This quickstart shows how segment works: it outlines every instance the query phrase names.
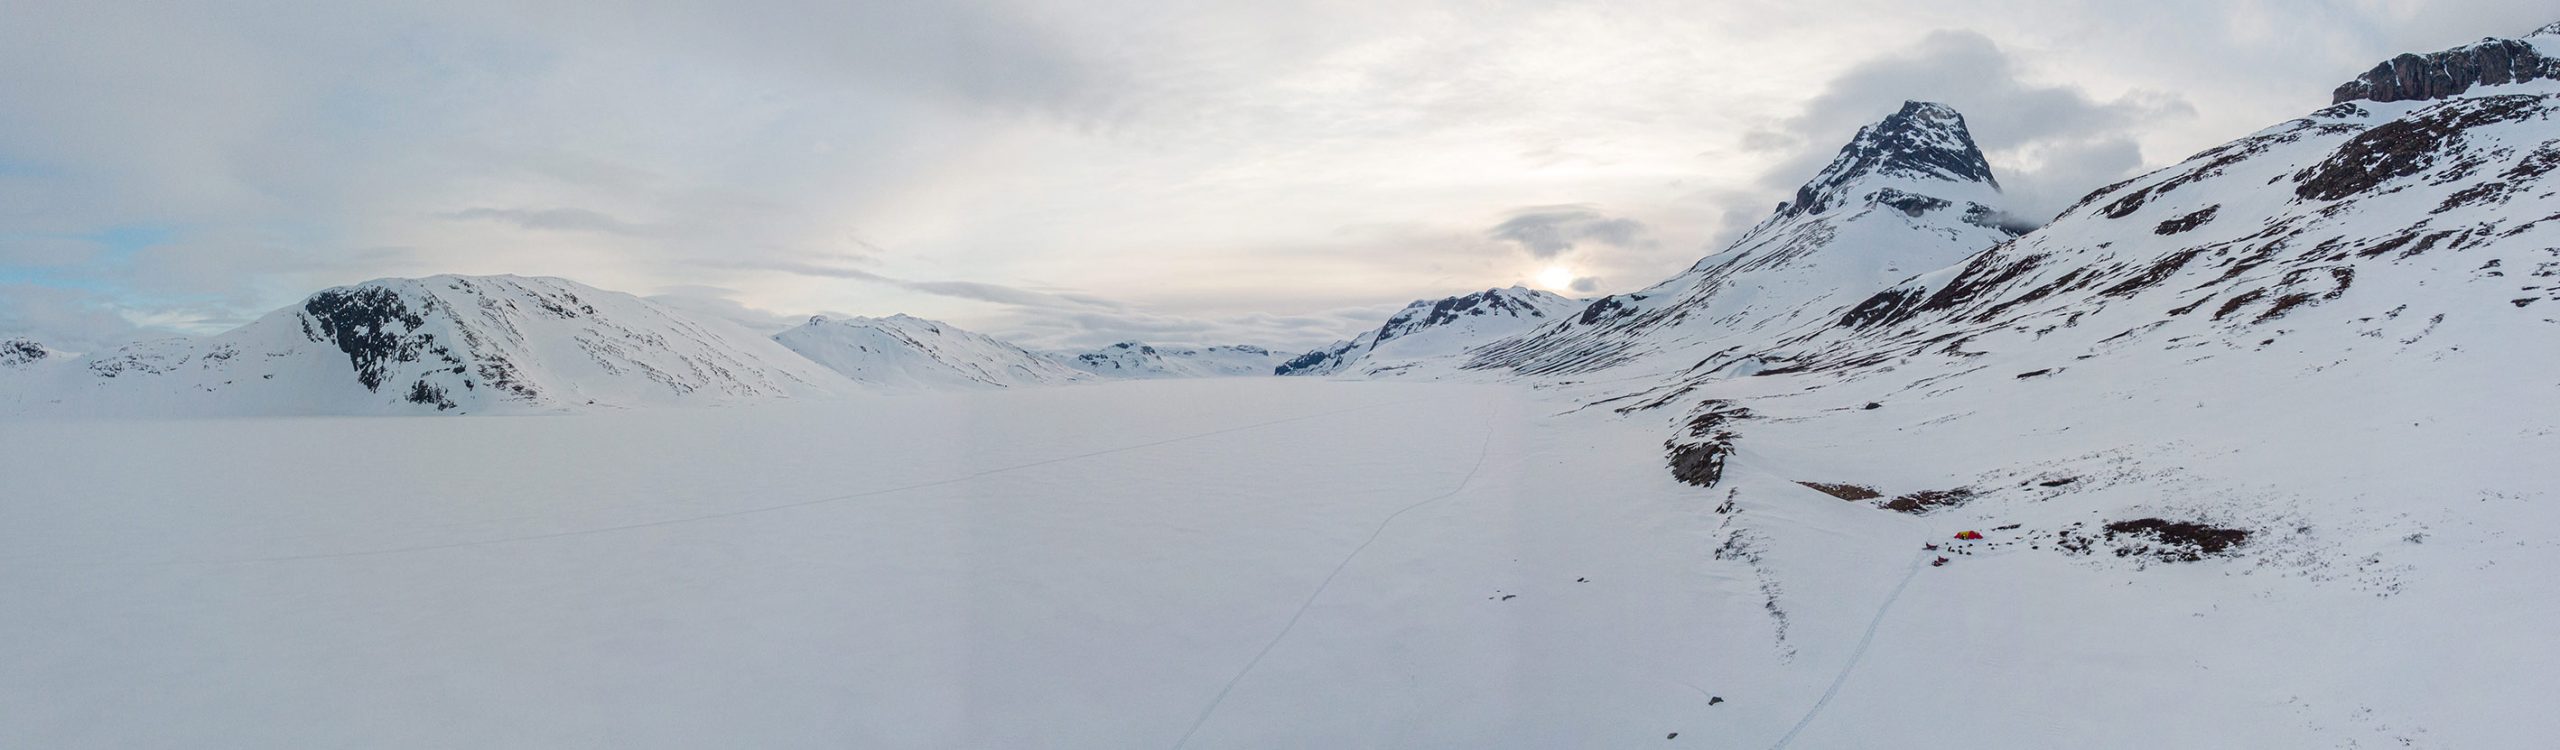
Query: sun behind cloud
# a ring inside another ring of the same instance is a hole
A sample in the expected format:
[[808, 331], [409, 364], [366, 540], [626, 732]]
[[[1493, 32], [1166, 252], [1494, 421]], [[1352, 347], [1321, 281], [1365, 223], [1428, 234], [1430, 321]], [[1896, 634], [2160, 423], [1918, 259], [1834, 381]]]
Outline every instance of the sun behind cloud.
[[1577, 277], [1574, 269], [1558, 264], [1549, 266], [1536, 273], [1534, 280], [1538, 285], [1556, 291], [1568, 291]]

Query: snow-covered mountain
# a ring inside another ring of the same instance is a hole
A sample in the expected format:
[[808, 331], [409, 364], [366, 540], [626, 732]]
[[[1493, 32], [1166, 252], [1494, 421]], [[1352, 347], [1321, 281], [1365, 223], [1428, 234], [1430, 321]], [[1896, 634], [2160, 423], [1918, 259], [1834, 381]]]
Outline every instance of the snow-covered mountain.
[[1750, 348], [1793, 329], [1830, 322], [1844, 308], [1901, 279], [1949, 264], [2025, 231], [2001, 209], [1999, 185], [1959, 113], [1943, 105], [1908, 101], [1896, 113], [1860, 130], [1835, 159], [1764, 220], [1721, 251], [1706, 257], [1681, 274], [1640, 292], [1603, 297], [1549, 325], [1474, 352], [1465, 367], [1533, 375], [1584, 373], [1642, 361], [1654, 368], [1679, 367], [1713, 352]]
[[[1765, 591], [1771, 649], [1824, 677], [1854, 668], [1873, 696], [1828, 707], [1841, 720], [1806, 737], [1818, 745], [1869, 746], [1885, 740], [1855, 728], [1947, 719], [2040, 700], [2024, 683], [2060, 679], [2090, 691], [2074, 703], [2167, 705], [2264, 738], [2246, 746], [2501, 745], [2497, 728], [2470, 724], [2474, 699], [2421, 686], [2447, 675], [2488, 675], [2475, 695], [2546, 690], [2554, 653], [2513, 602], [2546, 599], [2560, 488], [2545, 467], [2560, 448], [2560, 105], [2560, 80], [2522, 73], [2560, 50], [2560, 29], [2396, 59], [2339, 89], [2343, 101], [2091, 194], [2045, 227], [1878, 291], [1821, 320], [1734, 348], [1698, 350], [1699, 365], [1656, 383], [1592, 385], [1582, 400], [1663, 425], [1670, 470], [1720, 506], [1718, 560]], [[1557, 369], [1640, 353], [1590, 338], [1581, 348], [1521, 348], [1523, 369]], [[2143, 668], [2112, 661], [2101, 681], [2053, 676], [2052, 666], [2104, 659], [2142, 653]], [[1887, 622], [1883, 658], [1838, 646]], [[2240, 694], [2289, 695], [2285, 717], [2247, 707]], [[2240, 693], [2186, 699], [2172, 686], [2210, 682]], [[2095, 711], [2069, 723], [2088, 728], [2130, 718]]]
[[1320, 375], [1347, 374], [1381, 376], [1401, 374], [1415, 367], [1446, 361], [1479, 347], [1553, 320], [1584, 304], [1580, 301], [1517, 285], [1435, 300], [1419, 300], [1403, 308], [1379, 328], [1341, 342], [1297, 356], [1276, 367], [1278, 375]]
[[[2362, 91], [2392, 100], [2351, 99], [2191, 157], [2177, 165], [2097, 190], [2041, 230], [1941, 269], [1913, 277], [1860, 301], [1825, 326], [1762, 350], [1725, 355], [1766, 363], [1776, 371], [1846, 371], [1920, 358], [1967, 362], [2000, 351], [2047, 350], [2073, 367], [2094, 368], [2153, 348], [2178, 351], [2181, 362], [2232, 351], [2300, 351], [2357, 364], [2412, 358], [2410, 347], [2472, 330], [2482, 336], [2467, 348], [2425, 354], [2427, 367], [2449, 361], [2548, 356], [2550, 348], [2519, 345], [2539, 338], [2560, 288], [2560, 183], [2547, 177], [2560, 163], [2560, 80], [2516, 74], [2506, 83], [2456, 77], [2396, 89], [2374, 84], [2415, 59], [2423, 70], [2488, 71], [2488, 61], [2534, 59], [2560, 48], [2560, 31], [2548, 29], [2524, 39], [2487, 41], [2427, 56], [2405, 55], [2339, 90], [2342, 96]], [[2426, 369], [2411, 362], [2388, 371]]]
[[73, 366], [50, 366], [15, 396], [17, 410], [82, 414], [386, 414], [520, 412], [569, 408], [699, 404], [828, 394], [843, 389], [842, 379], [766, 340], [723, 324], [692, 321], [637, 297], [554, 278], [449, 275], [412, 279], [384, 279], [325, 290], [231, 331], [205, 338], [143, 342], [82, 358]]
[[837, 320], [814, 316], [807, 323], [773, 336], [773, 341], [860, 384], [889, 387], [1006, 387], [1074, 383], [1092, 376], [1007, 342], [935, 321], [903, 315], [861, 317]]
[[1088, 351], [1051, 352], [1047, 355], [1072, 368], [1104, 378], [1131, 379], [1198, 377], [1268, 376], [1286, 359], [1286, 355], [1255, 346], [1235, 345], [1200, 347], [1161, 347], [1129, 340]]

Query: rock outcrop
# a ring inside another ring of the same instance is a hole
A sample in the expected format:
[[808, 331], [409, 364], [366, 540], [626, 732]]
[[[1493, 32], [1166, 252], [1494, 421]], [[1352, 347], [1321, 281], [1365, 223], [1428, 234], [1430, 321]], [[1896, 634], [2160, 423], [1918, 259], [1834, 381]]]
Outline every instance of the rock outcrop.
[[[2333, 91], [2333, 104], [2364, 100], [2383, 102], [2438, 99], [2463, 94], [2475, 86], [2498, 85], [2560, 78], [2560, 60], [2544, 54], [2534, 42], [2512, 39], [2485, 39], [2477, 43], [2430, 54], [2403, 54], [2384, 62]], [[2560, 23], [2539, 30], [2530, 36], [2559, 35]]]

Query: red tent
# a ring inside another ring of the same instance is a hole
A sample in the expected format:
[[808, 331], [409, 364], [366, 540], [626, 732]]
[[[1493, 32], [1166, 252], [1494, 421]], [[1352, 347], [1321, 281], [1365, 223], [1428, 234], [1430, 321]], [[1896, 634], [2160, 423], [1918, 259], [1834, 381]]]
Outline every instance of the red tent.
[[1978, 540], [1983, 539], [1983, 535], [1976, 531], [1971, 530], [1968, 530], [1957, 533], [1954, 538], [1960, 540]]

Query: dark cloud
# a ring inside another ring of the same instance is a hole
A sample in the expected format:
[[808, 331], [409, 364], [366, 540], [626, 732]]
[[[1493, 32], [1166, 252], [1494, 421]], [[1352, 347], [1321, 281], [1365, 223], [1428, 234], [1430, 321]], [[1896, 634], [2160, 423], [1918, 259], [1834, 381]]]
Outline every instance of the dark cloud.
[[1587, 294], [1599, 291], [1601, 284], [1601, 280], [1595, 277], [1576, 277], [1570, 282], [1569, 287], [1573, 292]]
[[1593, 243], [1621, 248], [1637, 246], [1647, 239], [1647, 226], [1632, 218], [1607, 216], [1593, 207], [1582, 205], [1532, 207], [1515, 210], [1510, 217], [1488, 231], [1487, 236], [1497, 241], [1514, 243], [1537, 259], [1549, 259], [1574, 249], [1581, 243]]

